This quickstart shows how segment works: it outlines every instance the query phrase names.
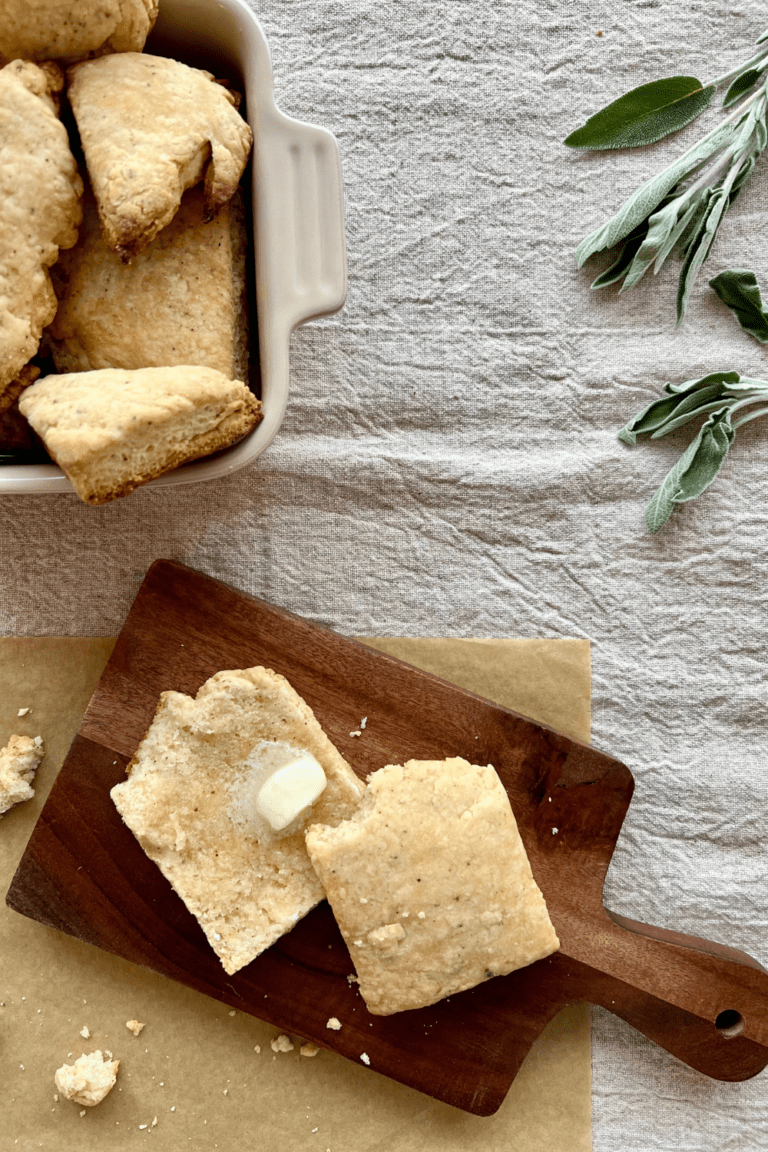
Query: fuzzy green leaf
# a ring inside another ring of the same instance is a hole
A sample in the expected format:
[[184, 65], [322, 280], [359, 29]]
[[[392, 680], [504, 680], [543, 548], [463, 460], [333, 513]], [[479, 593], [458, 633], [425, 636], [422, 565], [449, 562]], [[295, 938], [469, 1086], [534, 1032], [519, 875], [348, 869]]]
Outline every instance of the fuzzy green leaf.
[[582, 240], [576, 251], [578, 265], [582, 266], [590, 256], [603, 249], [612, 247], [629, 235], [639, 224], [652, 214], [676, 185], [700, 166], [703, 161], [718, 151], [732, 138], [732, 125], [725, 124], [702, 140], [661, 173], [649, 179], [626, 201], [613, 218]]
[[686, 502], [698, 496], [712, 483], [719, 471], [733, 441], [735, 434], [730, 422], [729, 407], [722, 407], [710, 415], [694, 440], [680, 459], [669, 472], [647, 506], [645, 515], [646, 523], [650, 531], [655, 533], [666, 523], [676, 504]]
[[626, 239], [615, 261], [602, 273], [598, 275], [591, 285], [591, 289], [595, 290], [600, 289], [614, 283], [622, 278], [632, 263], [638, 250], [643, 242], [648, 230], [648, 221], [646, 220]]
[[636, 442], [637, 436], [647, 434], [654, 438], [659, 438], [676, 427], [715, 407], [722, 406], [722, 400], [728, 389], [739, 382], [741, 378], [736, 371], [720, 371], [692, 381], [686, 381], [678, 385], [667, 382], [664, 387], [665, 395], [653, 401], [635, 417], [627, 423], [618, 435], [623, 442], [633, 446]]
[[569, 135], [564, 142], [567, 146], [580, 149], [617, 149], [651, 144], [687, 125], [705, 110], [713, 98], [715, 85], [705, 87], [697, 78], [689, 76], [676, 76], [647, 83], [630, 91], [588, 119], [584, 125]]
[[742, 96], [755, 86], [758, 81], [764, 74], [764, 69], [750, 68], [735, 78], [728, 89], [723, 101], [723, 107], [726, 108], [732, 105]]
[[760, 291], [754, 271], [745, 269], [727, 269], [708, 282], [723, 303], [733, 311], [740, 325], [761, 343], [768, 343], [768, 315], [763, 309]]
[[689, 245], [679, 279], [677, 299], [677, 325], [679, 325], [684, 317], [690, 292], [700, 269], [707, 257], [729, 201], [729, 197], [722, 188], [716, 190], [710, 199], [707, 211], [702, 220], [699, 230]]

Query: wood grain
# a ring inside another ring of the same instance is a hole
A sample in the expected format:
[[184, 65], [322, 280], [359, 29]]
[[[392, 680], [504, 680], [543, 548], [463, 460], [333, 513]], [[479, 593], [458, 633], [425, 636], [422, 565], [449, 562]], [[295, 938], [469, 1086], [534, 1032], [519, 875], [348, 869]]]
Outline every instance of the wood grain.
[[[694, 1068], [723, 1080], [744, 1080], [768, 1065], [768, 974], [749, 956], [728, 948], [610, 915], [601, 901], [604, 878], [633, 791], [630, 771], [617, 760], [408, 665], [172, 562], [156, 561], [147, 575], [8, 891], [7, 901], [13, 909], [183, 983], [358, 1062], [366, 1051], [372, 1069], [466, 1111], [488, 1116], [498, 1109], [528, 1050], [548, 1020], [567, 1003], [584, 1000], [605, 1006]], [[559, 953], [427, 1008], [386, 1017], [371, 1016], [348, 977], [354, 967], [326, 902], [236, 976], [226, 976], [197, 923], [124, 825], [109, 797], [151, 720], [159, 693], [172, 688], [192, 695], [214, 671], [260, 664], [283, 673], [310, 705], [325, 731], [362, 778], [386, 763], [460, 755], [475, 763], [493, 763], [507, 789], [532, 866], [562, 943]], [[364, 739], [350, 737], [364, 715], [369, 717]], [[330, 1015], [344, 1022], [340, 1032], [325, 1029]]]

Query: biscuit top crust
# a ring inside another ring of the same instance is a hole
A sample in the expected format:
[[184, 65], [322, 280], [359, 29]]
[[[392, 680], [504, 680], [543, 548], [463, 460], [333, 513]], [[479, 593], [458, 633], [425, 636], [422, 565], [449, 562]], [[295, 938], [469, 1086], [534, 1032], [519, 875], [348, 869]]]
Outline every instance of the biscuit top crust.
[[154, 424], [159, 426], [190, 415], [205, 405], [220, 405], [219, 423], [243, 407], [244, 403], [257, 404], [252, 394], [242, 382], [229, 380], [219, 371], [199, 365], [134, 370], [104, 369], [88, 372], [46, 376], [25, 390], [19, 403], [19, 410], [31, 423], [62, 467], [70, 467], [91, 456], [146, 430]]
[[56, 302], [47, 268], [56, 261], [59, 249], [74, 246], [81, 217], [80, 199], [83, 189], [65, 129], [57, 116], [55, 96], [64, 83], [61, 71], [53, 64], [41, 68], [32, 62], [17, 60], [0, 70], [0, 199], [4, 208], [0, 216], [0, 395], [36, 352], [43, 329], [55, 316]]
[[127, 259], [142, 249], [177, 213], [183, 192], [203, 178], [206, 208], [211, 216], [235, 193], [252, 145], [252, 131], [236, 109], [236, 97], [215, 80], [211, 74], [164, 57], [125, 52], [77, 64], [68, 69], [68, 95], [73, 108], [101, 221], [110, 246]]
[[158, 0], [79, 0], [75, 3], [71, 0], [3, 0], [0, 27], [0, 64], [19, 58], [38, 61], [56, 60], [70, 63], [88, 56], [111, 51], [141, 51], [158, 14]]

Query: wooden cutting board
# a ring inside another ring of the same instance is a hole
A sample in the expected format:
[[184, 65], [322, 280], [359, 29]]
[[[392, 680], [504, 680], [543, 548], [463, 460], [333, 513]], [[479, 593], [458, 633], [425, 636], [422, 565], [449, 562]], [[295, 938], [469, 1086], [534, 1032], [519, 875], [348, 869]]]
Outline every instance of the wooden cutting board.
[[[722, 1080], [745, 1080], [768, 1065], [768, 973], [742, 952], [610, 915], [602, 904], [602, 884], [633, 788], [630, 772], [615, 759], [387, 656], [177, 564], [160, 560], [150, 568], [11, 884], [6, 901], [15, 910], [158, 972], [356, 1061], [366, 1052], [372, 1069], [466, 1111], [488, 1116], [498, 1109], [535, 1037], [564, 1004], [586, 1000], [609, 1008], [692, 1067]], [[122, 822], [109, 797], [151, 720], [160, 691], [170, 689], [193, 694], [214, 671], [263, 664], [285, 675], [312, 708], [325, 731], [362, 778], [387, 763], [458, 755], [476, 763], [493, 763], [507, 789], [525, 845], [561, 941], [561, 950], [552, 957], [426, 1008], [385, 1017], [371, 1016], [348, 977], [354, 966], [326, 902], [236, 976], [226, 976], [196, 922]], [[325, 1028], [330, 1015], [344, 1023], [338, 1033]], [[351, 737], [363, 716], [369, 717], [363, 737]]]

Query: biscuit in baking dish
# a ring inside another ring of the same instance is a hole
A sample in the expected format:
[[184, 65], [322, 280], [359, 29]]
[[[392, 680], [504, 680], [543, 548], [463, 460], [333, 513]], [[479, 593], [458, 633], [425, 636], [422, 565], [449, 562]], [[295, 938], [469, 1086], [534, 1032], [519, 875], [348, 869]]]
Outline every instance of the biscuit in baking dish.
[[57, 313], [45, 336], [59, 373], [76, 372], [107, 368], [137, 368], [199, 364], [217, 369], [231, 379], [248, 380], [248, 346], [245, 260], [247, 241], [243, 203], [239, 189], [212, 220], [206, 220], [203, 190], [199, 186], [186, 192], [174, 219], [128, 265], [109, 247], [101, 231], [94, 199], [86, 192], [78, 244], [61, 256], [51, 273], [58, 300]]
[[181, 464], [226, 447], [250, 431], [261, 420], [261, 404], [243, 382], [230, 380], [222, 373], [203, 366], [179, 366], [131, 371], [114, 369], [46, 376], [24, 390], [18, 408], [44, 443], [47, 451], [63, 470], [77, 493], [86, 503], [101, 504], [126, 495], [139, 486]]
[[81, 216], [82, 184], [69, 145], [67, 133], [57, 114], [56, 96], [63, 84], [62, 72], [51, 63], [42, 68], [31, 62], [17, 60], [0, 70], [0, 294], [0, 411], [11, 404], [23, 386], [29, 383], [31, 372], [25, 369], [38, 347], [43, 329], [55, 316], [56, 302], [48, 270], [58, 256], [59, 249], [74, 245]]
[[203, 179], [206, 211], [212, 215], [233, 195], [243, 173], [252, 143], [252, 131], [236, 109], [237, 98], [208, 73], [168, 58], [126, 51], [73, 65], [68, 70], [68, 95], [76, 119], [91, 183], [108, 244], [126, 260], [135, 255], [176, 215], [183, 192]]
[[231, 974], [252, 961], [324, 898], [324, 890], [308, 859], [302, 827], [310, 815], [278, 837], [259, 818], [252, 801], [259, 763], [271, 751], [284, 745], [313, 755], [322, 766], [328, 784], [311, 809], [311, 816], [332, 825], [353, 814], [364, 788], [321, 728], [312, 711], [284, 677], [262, 666], [248, 669], [218, 672], [202, 685], [194, 699], [177, 692], [163, 692], [155, 717], [128, 767], [129, 779], [113, 788], [110, 794], [122, 817], [150, 858], [155, 862], [199, 922], [226, 971]]
[[382, 1015], [426, 1006], [487, 979], [523, 967], [558, 950], [559, 942], [531, 869], [505, 789], [493, 767], [473, 765], [458, 757], [439, 762], [410, 760], [403, 766], [389, 765], [371, 774], [363, 801], [351, 818], [331, 828], [314, 821], [305, 832], [308, 854], [324, 886], [358, 974], [360, 991], [371, 1014]]
[[112, 51], [141, 51], [158, 14], [158, 0], [26, 0], [3, 0], [0, 27], [0, 64], [17, 59], [41, 61], [55, 60], [70, 63], [86, 57]]

